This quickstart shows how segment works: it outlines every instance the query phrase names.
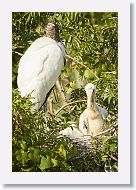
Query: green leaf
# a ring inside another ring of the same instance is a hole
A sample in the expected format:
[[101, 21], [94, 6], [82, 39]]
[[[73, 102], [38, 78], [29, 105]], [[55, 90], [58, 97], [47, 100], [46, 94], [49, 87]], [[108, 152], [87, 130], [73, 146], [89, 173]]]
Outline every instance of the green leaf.
[[58, 160], [53, 158], [51, 160], [53, 164], [54, 168], [56, 166], [58, 166]]
[[94, 75], [90, 70], [86, 69], [84, 73], [84, 75], [87, 79], [91, 80], [94, 79]]
[[59, 153], [62, 157], [63, 155], [63, 157], [66, 161], [66, 151], [62, 143], [59, 148]]
[[28, 154], [28, 157], [34, 162], [39, 163], [40, 161], [40, 151], [39, 150], [35, 148], [33, 151]]
[[25, 153], [25, 151], [21, 149], [21, 150], [16, 151], [16, 159], [23, 165], [28, 162], [28, 155], [26, 151]]
[[23, 168], [20, 170], [23, 172], [28, 172], [32, 171], [34, 167], [29, 167], [31, 168], [25, 168], [27, 169]]
[[21, 144], [20, 145], [22, 149], [26, 149], [27, 146], [25, 141], [22, 140]]
[[114, 143], [110, 145], [110, 151], [112, 152], [116, 152], [117, 150], [117, 144]]
[[52, 166], [51, 161], [51, 160], [50, 156], [47, 155], [46, 157], [42, 156], [41, 158], [41, 162], [39, 167], [42, 171], [51, 167]]

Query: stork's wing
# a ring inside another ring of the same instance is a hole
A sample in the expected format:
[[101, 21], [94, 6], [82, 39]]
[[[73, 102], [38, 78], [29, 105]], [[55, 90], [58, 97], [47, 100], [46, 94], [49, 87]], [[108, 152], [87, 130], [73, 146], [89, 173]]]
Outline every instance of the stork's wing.
[[97, 105], [98, 109], [101, 114], [103, 119], [107, 119], [106, 118], [108, 115], [108, 111], [104, 108], [101, 107]]
[[79, 122], [79, 129], [85, 136], [87, 133], [87, 129], [89, 128], [89, 124], [86, 112], [86, 110], [80, 115]]
[[25, 53], [22, 57], [19, 64], [18, 75], [17, 81], [19, 90], [20, 91], [22, 96], [25, 96], [32, 93], [32, 97], [36, 98], [35, 99], [34, 102], [38, 103], [36, 109], [39, 109], [44, 102], [47, 94], [51, 88], [52, 88], [56, 81], [64, 65], [64, 61], [62, 52], [55, 40], [46, 37], [42, 37], [33, 42], [32, 44]]

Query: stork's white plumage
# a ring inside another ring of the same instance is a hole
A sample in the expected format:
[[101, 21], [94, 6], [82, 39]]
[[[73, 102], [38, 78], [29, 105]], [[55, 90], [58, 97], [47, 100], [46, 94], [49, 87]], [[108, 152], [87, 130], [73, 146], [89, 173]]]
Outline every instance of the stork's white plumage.
[[85, 86], [85, 90], [87, 95], [87, 107], [84, 111], [80, 116], [79, 123], [79, 128], [81, 132], [85, 135], [89, 135], [94, 136], [101, 132], [105, 129], [104, 119], [107, 117], [108, 113], [106, 109], [101, 107], [96, 104], [95, 99], [95, 95], [96, 87], [92, 84], [90, 83]]
[[51, 89], [54, 85], [59, 76], [64, 65], [64, 61], [65, 51], [63, 44], [60, 42], [58, 26], [57, 25], [52, 23], [48, 23], [46, 30], [46, 36], [48, 37], [43, 37], [39, 38], [33, 42], [31, 46], [27, 49], [25, 53], [20, 60], [18, 71], [18, 75], [17, 82], [19, 90], [21, 94], [21, 96], [31, 95], [32, 99], [31, 100], [34, 106], [32, 107], [32, 111], [39, 110], [40, 108], [44, 103], [47, 99], [47, 95]]

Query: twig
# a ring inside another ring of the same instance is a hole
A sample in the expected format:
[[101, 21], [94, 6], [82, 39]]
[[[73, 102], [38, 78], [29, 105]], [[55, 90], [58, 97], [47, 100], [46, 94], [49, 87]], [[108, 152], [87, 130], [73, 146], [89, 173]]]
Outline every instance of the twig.
[[113, 155], [108, 155], [110, 158], [117, 162], [118, 160], [118, 159], [112, 156]]
[[74, 60], [72, 61], [81, 65], [87, 69], [99, 80], [99, 78], [89, 67], [77, 60], [77, 58], [74, 58], [69, 55], [66, 55], [66, 57], [72, 60]]
[[82, 102], [86, 102], [86, 100], [76, 100], [78, 101], [71, 102], [64, 105], [56, 111], [55, 115], [56, 115], [62, 110], [66, 107], [71, 105], [74, 104]]
[[103, 135], [112, 130], [116, 128], [118, 126], [113, 126], [115, 127], [112, 127], [102, 132], [97, 134], [98, 135], [93, 136], [93, 138], [97, 137], [98, 136]]
[[23, 54], [13, 50], [14, 53], [20, 55], [18, 56], [23, 56]]
[[115, 112], [109, 110], [108, 112], [112, 115], [114, 116], [118, 113], [113, 113]]

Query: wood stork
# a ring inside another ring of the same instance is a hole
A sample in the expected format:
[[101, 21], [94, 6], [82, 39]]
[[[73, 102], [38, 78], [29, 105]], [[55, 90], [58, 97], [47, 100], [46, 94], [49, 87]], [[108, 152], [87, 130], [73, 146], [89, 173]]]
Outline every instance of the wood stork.
[[95, 99], [95, 94], [96, 88], [93, 84], [89, 83], [85, 86], [85, 90], [87, 95], [87, 107], [80, 116], [79, 123], [79, 128], [81, 132], [85, 135], [89, 135], [94, 136], [101, 132], [105, 129], [104, 120], [107, 117], [108, 113], [106, 109], [101, 107], [96, 104]]
[[52, 23], [48, 23], [46, 29], [46, 36], [36, 39], [26, 51], [25, 53], [21, 58], [19, 63], [18, 74], [17, 80], [18, 88], [22, 97], [29, 95], [31, 96], [32, 105], [33, 105], [31, 110], [33, 112], [40, 109], [42, 105], [46, 102], [48, 97], [64, 66], [65, 62], [65, 58], [66, 53], [63, 45], [60, 41], [59, 33], [59, 29], [57, 25]]

